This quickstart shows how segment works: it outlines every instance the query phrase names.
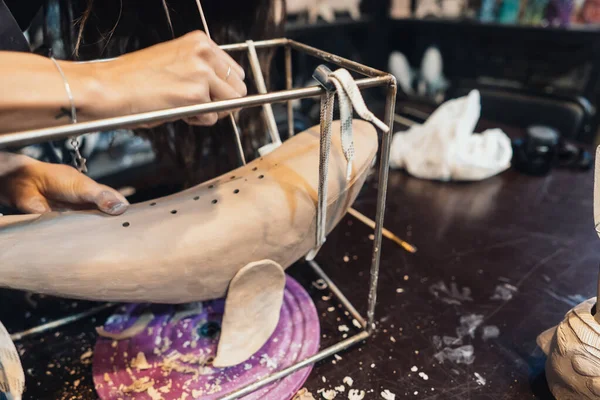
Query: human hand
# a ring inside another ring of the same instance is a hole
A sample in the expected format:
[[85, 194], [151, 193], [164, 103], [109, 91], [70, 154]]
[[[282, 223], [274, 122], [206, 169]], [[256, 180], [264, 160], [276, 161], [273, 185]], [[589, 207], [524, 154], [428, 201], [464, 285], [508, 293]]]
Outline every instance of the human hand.
[[[107, 98], [103, 103], [106, 108], [104, 115], [122, 115], [124, 110], [130, 114], [237, 98], [247, 95], [244, 70], [236, 62], [201, 31], [195, 31], [179, 38], [128, 54], [112, 61], [95, 65], [97, 78], [104, 85]], [[207, 126], [214, 125], [219, 119], [230, 113], [226, 112], [204, 114], [184, 119], [190, 124]]]
[[25, 156], [0, 153], [0, 161], [7, 161], [2, 163], [3, 168], [0, 168], [0, 204], [14, 207], [25, 213], [41, 214], [52, 211], [91, 209], [96, 208], [107, 214], [114, 215], [120, 215], [127, 210], [129, 203], [120, 193], [104, 185], [99, 184], [70, 166], [55, 164], [44, 163]]

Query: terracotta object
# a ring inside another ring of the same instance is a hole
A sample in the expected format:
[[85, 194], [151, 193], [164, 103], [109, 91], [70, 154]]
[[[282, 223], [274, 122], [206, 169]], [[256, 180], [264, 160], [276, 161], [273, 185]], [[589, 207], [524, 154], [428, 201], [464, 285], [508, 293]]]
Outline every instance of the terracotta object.
[[[226, 311], [231, 300], [231, 313], [239, 316], [233, 304], [244, 304], [247, 316], [259, 317], [268, 323], [248, 327], [246, 318], [228, 318], [227, 311], [217, 359], [219, 366], [232, 365], [250, 357], [268, 338], [275, 328], [283, 294], [282, 271], [307, 254], [315, 245], [317, 191], [319, 179], [319, 127], [317, 126], [288, 140], [275, 151], [225, 175], [174, 195], [134, 205], [121, 217], [109, 217], [95, 211], [58, 213], [40, 215], [0, 218], [0, 266], [0, 286], [71, 298], [123, 302], [184, 303], [224, 297], [227, 292]], [[353, 203], [366, 178], [377, 151], [377, 133], [369, 122], [354, 120], [353, 127], [356, 152], [350, 178], [346, 180], [346, 163], [340, 141], [340, 122], [334, 122], [329, 170], [326, 231], [331, 231]], [[249, 341], [239, 346], [231, 346], [231, 332], [242, 330], [250, 336]]]

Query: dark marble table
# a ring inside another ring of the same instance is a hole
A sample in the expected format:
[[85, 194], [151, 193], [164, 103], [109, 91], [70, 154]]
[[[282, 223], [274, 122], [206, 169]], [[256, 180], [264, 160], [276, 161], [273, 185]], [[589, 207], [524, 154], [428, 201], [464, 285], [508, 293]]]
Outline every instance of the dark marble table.
[[[594, 296], [600, 255], [600, 241], [594, 231], [592, 209], [593, 173], [557, 170], [545, 178], [528, 177], [511, 170], [480, 183], [440, 183], [417, 180], [397, 171], [391, 173], [385, 227], [418, 247], [417, 254], [409, 254], [390, 241], [383, 239], [376, 335], [363, 343], [317, 364], [306, 386], [317, 398], [319, 390], [340, 387], [345, 377], [352, 377], [353, 389], [366, 390], [365, 399], [380, 399], [383, 389], [395, 394], [397, 399], [505, 399], [550, 398], [543, 373], [545, 358], [535, 343], [536, 335], [560, 321], [566, 311], [583, 299]], [[95, 339], [94, 327], [101, 324], [110, 313], [105, 312], [95, 317], [18, 343], [27, 377], [26, 399], [95, 399], [89, 360], [80, 357], [93, 347]], [[348, 215], [328, 239], [317, 260], [364, 315], [366, 311], [368, 275], [372, 245], [369, 228]], [[0, 294], [0, 318], [11, 332], [93, 306], [89, 303], [25, 296], [21, 293], [3, 290]], [[333, 300], [325, 301], [330, 291], [317, 289], [310, 284], [316, 278], [306, 265], [297, 265], [288, 271], [308, 288], [321, 315], [323, 346], [341, 340], [340, 325], [353, 326]], [[355, 206], [369, 216], [374, 217], [376, 182], [370, 181]], [[440, 361], [440, 352], [447, 354], [464, 345], [463, 359]], [[343, 392], [335, 398], [348, 399], [348, 385]]]

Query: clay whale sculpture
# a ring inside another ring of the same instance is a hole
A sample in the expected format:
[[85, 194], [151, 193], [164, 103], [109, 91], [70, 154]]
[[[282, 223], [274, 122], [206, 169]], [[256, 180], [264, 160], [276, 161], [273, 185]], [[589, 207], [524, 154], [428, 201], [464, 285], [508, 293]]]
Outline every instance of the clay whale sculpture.
[[[600, 399], [600, 317], [597, 313], [597, 298], [591, 298], [571, 309], [559, 325], [549, 329], [538, 336], [537, 343], [547, 356], [545, 370], [549, 388], [555, 397], [559, 400], [569, 400]], [[596, 153], [594, 196], [594, 219], [596, 231], [600, 236], [600, 146]], [[598, 288], [600, 292], [600, 281]]]
[[[315, 245], [319, 171], [319, 126], [291, 138], [269, 154], [229, 173], [177, 194], [134, 205], [122, 216], [109, 217], [94, 211], [54, 213], [0, 218], [0, 286], [65, 297], [103, 301], [171, 303], [184, 303], [218, 298], [227, 295], [222, 331], [214, 366], [221, 367], [235, 365], [246, 360], [266, 342], [277, 325], [285, 283], [284, 270], [309, 252]], [[328, 184], [326, 232], [332, 230], [355, 200], [375, 159], [378, 143], [376, 129], [368, 121], [352, 120], [355, 152], [351, 173], [347, 180], [347, 165], [339, 135], [332, 135]], [[332, 131], [340, 132], [340, 121], [334, 121]]]

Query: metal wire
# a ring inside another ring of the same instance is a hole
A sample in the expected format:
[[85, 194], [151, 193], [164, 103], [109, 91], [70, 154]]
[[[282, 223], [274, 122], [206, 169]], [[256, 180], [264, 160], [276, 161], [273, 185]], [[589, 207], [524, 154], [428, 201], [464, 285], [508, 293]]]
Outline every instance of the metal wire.
[[[240, 159], [243, 165], [246, 165], [246, 161], [240, 135], [240, 131], [234, 116], [232, 112], [229, 116], [230, 120], [236, 139], [236, 143]], [[201, 17], [205, 32], [208, 38], [212, 40], [203, 9], [200, 0], [196, 0], [197, 5]]]

